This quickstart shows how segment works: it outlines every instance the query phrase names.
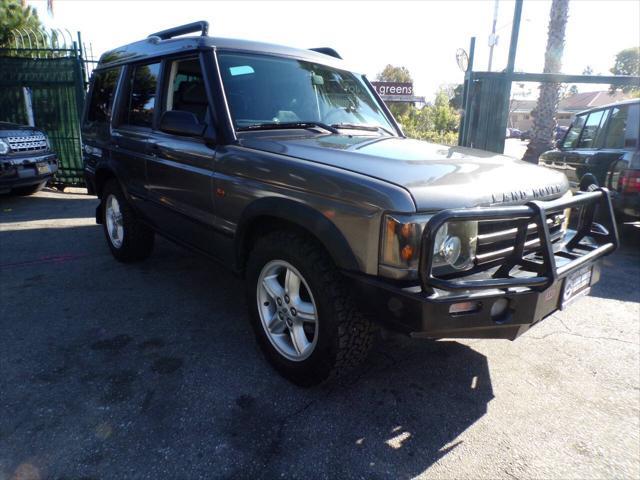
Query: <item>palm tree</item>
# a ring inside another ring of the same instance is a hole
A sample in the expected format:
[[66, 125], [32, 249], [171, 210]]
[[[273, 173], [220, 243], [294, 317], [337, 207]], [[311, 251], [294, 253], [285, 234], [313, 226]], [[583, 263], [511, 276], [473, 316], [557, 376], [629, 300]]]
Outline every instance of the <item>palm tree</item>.
[[[552, 138], [556, 122], [556, 116], [559, 99], [560, 83], [542, 83], [540, 87], [540, 93], [536, 107], [532, 113], [534, 120], [531, 139], [523, 159], [537, 164], [539, 155], [549, 149], [553, 148]], [[561, 69], [561, 61], [564, 48], [566, 24], [567, 25], [569, 0], [553, 0], [550, 11], [550, 18], [548, 30], [548, 36], [545, 56], [544, 73], [558, 73]]]

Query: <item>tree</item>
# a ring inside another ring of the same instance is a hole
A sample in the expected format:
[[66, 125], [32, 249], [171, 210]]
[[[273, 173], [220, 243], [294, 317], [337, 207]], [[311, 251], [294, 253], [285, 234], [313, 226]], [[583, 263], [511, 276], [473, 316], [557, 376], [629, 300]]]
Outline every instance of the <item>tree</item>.
[[463, 84], [457, 84], [453, 89], [450, 99], [449, 103], [451, 107], [457, 110], [461, 109], [463, 105]]
[[[532, 137], [525, 153], [523, 159], [536, 164], [541, 153], [553, 148], [553, 133], [556, 122], [556, 116], [559, 99], [560, 84], [548, 82], [541, 84], [532, 130]], [[569, 0], [553, 0], [551, 6], [546, 49], [545, 56], [544, 73], [558, 73], [561, 69], [561, 61], [564, 48], [565, 34], [568, 15]]]
[[[614, 65], [609, 71], [615, 75], [640, 76], [640, 47], [632, 47], [620, 51], [616, 56]], [[640, 90], [637, 86], [626, 85], [620, 88], [624, 93], [639, 92]], [[611, 85], [610, 92], [615, 92], [618, 87]]]
[[[398, 67], [388, 64], [383, 70], [383, 71], [377, 74], [376, 79], [378, 81], [390, 82], [413, 83], [413, 80], [409, 71], [406, 67], [402, 66]], [[397, 117], [408, 114], [412, 104], [404, 103], [389, 103], [388, 105], [389, 109], [394, 116]]]
[[435, 101], [433, 105], [427, 105], [423, 108], [419, 110], [413, 107], [404, 115], [397, 118], [402, 126], [405, 134], [410, 138], [420, 139], [436, 143], [451, 145], [457, 144], [457, 135], [456, 131], [459, 123], [460, 118], [457, 110], [450, 105], [451, 88], [441, 87], [437, 92]]
[[0, 0], [0, 48], [8, 48], [13, 39], [12, 31], [16, 29], [30, 29], [34, 31], [41, 29], [42, 26], [36, 12], [32, 7], [23, 5], [19, 0]]

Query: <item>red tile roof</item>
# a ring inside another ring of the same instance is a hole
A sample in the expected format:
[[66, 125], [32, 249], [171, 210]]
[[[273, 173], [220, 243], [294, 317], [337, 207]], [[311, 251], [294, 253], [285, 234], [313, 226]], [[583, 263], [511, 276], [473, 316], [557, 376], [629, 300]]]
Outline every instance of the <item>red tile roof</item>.
[[578, 93], [565, 98], [560, 101], [558, 111], [565, 111], [575, 112], [597, 107], [624, 100], [630, 96], [617, 90], [613, 95], [608, 91], [596, 91], [594, 92], [590, 92]]

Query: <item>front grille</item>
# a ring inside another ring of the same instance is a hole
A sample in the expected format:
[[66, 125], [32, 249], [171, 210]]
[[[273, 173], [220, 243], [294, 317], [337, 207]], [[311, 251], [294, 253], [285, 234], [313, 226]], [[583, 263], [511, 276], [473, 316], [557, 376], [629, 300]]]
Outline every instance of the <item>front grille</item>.
[[33, 152], [42, 151], [47, 149], [47, 144], [46, 137], [42, 134], [34, 134], [27, 136], [12, 136], [5, 139], [8, 142], [12, 152]]
[[[513, 251], [518, 228], [514, 226], [514, 220], [485, 220], [478, 223], [478, 231], [476, 261], [476, 265], [485, 265], [494, 262], [498, 262], [508, 257]], [[565, 219], [565, 214], [560, 214], [550, 215], [547, 219], [547, 223], [552, 243], [556, 242], [562, 239], [563, 234], [562, 229], [562, 225]], [[529, 223], [527, 230], [524, 253], [530, 253], [536, 250], [540, 247], [540, 241], [535, 223]]]

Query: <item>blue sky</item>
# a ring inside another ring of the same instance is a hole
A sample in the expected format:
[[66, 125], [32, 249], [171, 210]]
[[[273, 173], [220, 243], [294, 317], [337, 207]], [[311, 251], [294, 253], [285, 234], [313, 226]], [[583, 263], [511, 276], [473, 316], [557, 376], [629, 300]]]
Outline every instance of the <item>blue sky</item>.
[[[47, 15], [45, 0], [29, 1], [47, 25], [81, 32], [86, 42], [91, 42], [97, 55], [107, 49], [142, 38], [154, 31], [200, 19], [208, 20], [211, 25], [210, 34], [214, 36], [245, 38], [299, 47], [330, 46], [336, 48], [351, 66], [373, 78], [388, 63], [407, 66], [413, 75], [416, 94], [432, 98], [439, 85], [460, 83], [463, 76], [456, 64], [455, 53], [459, 47], [467, 49], [471, 35], [477, 36], [476, 66], [486, 70], [489, 49], [487, 45], [493, 14], [493, 0], [425, 1], [154, 1], [90, 1], [54, 0], [54, 17]], [[565, 73], [581, 73], [588, 64], [597, 73], [608, 74], [616, 53], [622, 49], [640, 44], [640, 0], [571, 0], [563, 69]], [[525, 0], [516, 69], [521, 71], [540, 72], [543, 65], [550, 0]], [[514, 1], [500, 0], [497, 26], [500, 38], [494, 54], [494, 70], [503, 69], [506, 63]], [[579, 87], [584, 91], [598, 89], [587, 85]]]

